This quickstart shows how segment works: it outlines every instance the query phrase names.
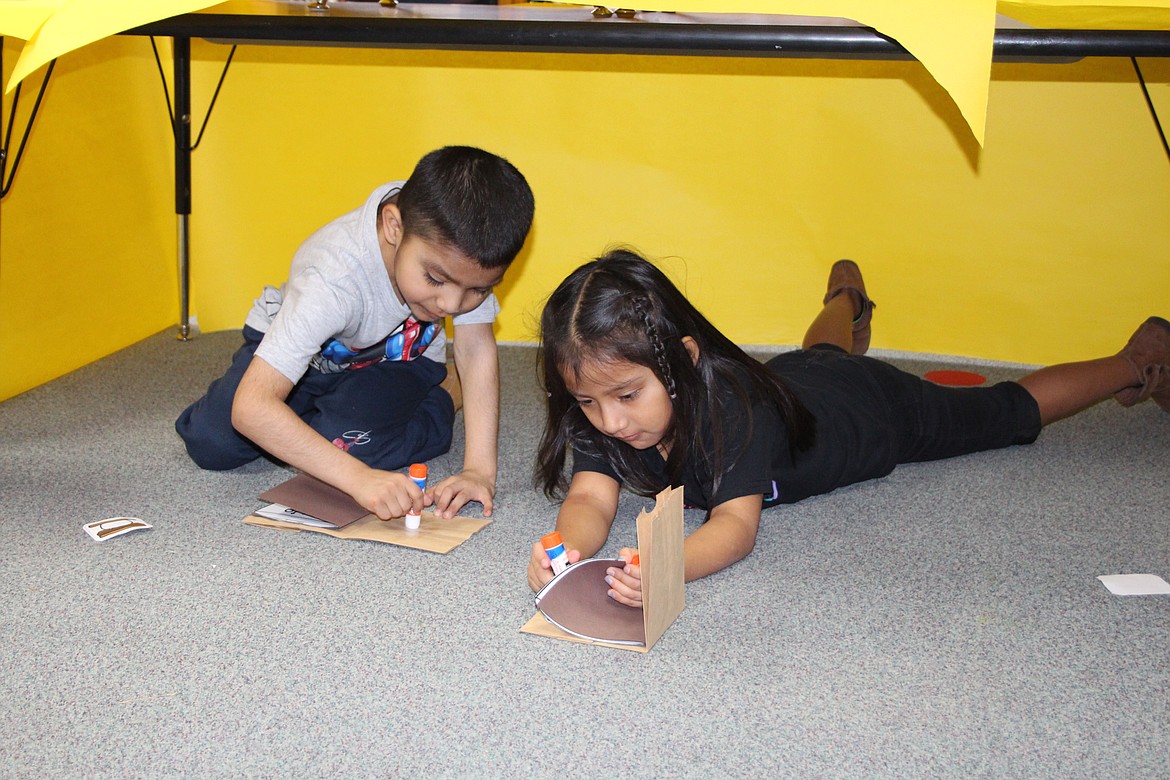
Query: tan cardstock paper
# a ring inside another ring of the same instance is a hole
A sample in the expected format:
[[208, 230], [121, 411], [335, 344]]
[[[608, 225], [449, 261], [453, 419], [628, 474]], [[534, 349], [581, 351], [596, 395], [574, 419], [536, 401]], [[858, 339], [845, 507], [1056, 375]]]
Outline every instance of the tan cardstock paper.
[[285, 530], [321, 533], [342, 539], [357, 539], [380, 542], [445, 554], [469, 539], [473, 534], [490, 524], [490, 519], [456, 516], [446, 520], [430, 512], [422, 512], [419, 529], [406, 529], [404, 517], [383, 521], [362, 509], [350, 496], [306, 474], [300, 474], [259, 495], [264, 500], [277, 501], [299, 511], [338, 524], [338, 528], [322, 528], [251, 515], [243, 519], [247, 524]]

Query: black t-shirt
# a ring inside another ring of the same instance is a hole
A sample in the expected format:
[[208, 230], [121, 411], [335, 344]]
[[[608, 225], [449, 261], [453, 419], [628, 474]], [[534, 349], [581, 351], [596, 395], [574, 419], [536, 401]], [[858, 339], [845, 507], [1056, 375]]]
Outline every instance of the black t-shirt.
[[[874, 373], [871, 359], [860, 360], [832, 350], [802, 350], [781, 354], [766, 365], [783, 380], [816, 419], [816, 436], [812, 448], [790, 455], [786, 427], [776, 407], [762, 397], [753, 400], [750, 427], [743, 403], [729, 387], [718, 389], [722, 400], [725, 454], [717, 488], [710, 465], [692, 452], [684, 461], [682, 481], [685, 499], [689, 505], [710, 509], [732, 499], [748, 495], [762, 495], [765, 506], [798, 501], [849, 484], [886, 475], [897, 465], [897, 437], [892, 420], [892, 406], [887, 388]], [[594, 471], [622, 481], [605, 460], [574, 450], [573, 471]], [[658, 477], [662, 488], [670, 486], [665, 462], [654, 447], [639, 453], [650, 473]], [[703, 423], [697, 447], [710, 454], [715, 448], [709, 419]]]

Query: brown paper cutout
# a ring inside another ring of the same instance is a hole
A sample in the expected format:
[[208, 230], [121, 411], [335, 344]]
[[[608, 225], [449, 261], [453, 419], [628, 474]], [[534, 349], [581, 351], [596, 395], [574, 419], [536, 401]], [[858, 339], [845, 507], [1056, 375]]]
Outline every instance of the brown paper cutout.
[[287, 506], [300, 512], [333, 524], [339, 527], [343, 527], [369, 514], [367, 510], [346, 493], [308, 474], [302, 473], [262, 493], [258, 497], [262, 500]]
[[549, 623], [569, 633], [589, 640], [607, 643], [645, 645], [646, 634], [643, 609], [622, 604], [607, 596], [609, 587], [605, 580], [607, 568], [622, 568], [626, 563], [618, 559], [596, 559], [582, 561], [568, 567], [536, 595], [537, 608]]

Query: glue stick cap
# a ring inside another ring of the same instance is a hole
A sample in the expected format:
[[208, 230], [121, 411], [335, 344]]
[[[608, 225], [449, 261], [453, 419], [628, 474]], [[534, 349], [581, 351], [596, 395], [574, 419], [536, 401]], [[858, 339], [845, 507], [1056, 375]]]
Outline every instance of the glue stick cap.
[[420, 463], [415, 463], [410, 466], [409, 473], [409, 477], [417, 479], [426, 479], [428, 470], [426, 464]]
[[555, 531], [543, 536], [541, 540], [542, 546], [546, 549], [552, 549], [558, 546], [562, 545], [562, 539], [560, 533]]

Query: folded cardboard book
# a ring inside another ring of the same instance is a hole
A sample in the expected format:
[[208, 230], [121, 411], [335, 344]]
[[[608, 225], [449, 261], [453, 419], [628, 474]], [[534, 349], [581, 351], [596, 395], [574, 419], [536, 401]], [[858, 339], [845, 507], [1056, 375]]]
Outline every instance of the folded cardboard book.
[[625, 565], [618, 559], [591, 559], [571, 565], [545, 585], [535, 596], [537, 612], [520, 631], [554, 638], [646, 652], [653, 646], [685, 607], [682, 505], [682, 488], [663, 490], [656, 498], [655, 507], [649, 512], [643, 510], [636, 519], [643, 602], [642, 609], [626, 606], [609, 598], [605, 575], [606, 568]]
[[447, 519], [437, 517], [431, 512], [422, 512], [419, 529], [406, 529], [404, 517], [383, 521], [363, 508], [347, 494], [307, 474], [300, 474], [259, 495], [260, 499], [271, 503], [245, 518], [243, 522], [253, 525], [286, 530], [322, 533], [342, 539], [358, 539], [381, 542], [446, 554], [492, 521], [458, 516]]

